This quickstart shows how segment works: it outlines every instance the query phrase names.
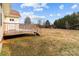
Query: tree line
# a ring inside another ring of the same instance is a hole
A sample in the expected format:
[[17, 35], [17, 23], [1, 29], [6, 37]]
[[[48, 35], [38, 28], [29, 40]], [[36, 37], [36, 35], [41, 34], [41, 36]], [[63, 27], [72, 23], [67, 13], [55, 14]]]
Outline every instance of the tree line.
[[74, 14], [64, 16], [64, 17], [57, 20], [55, 20], [54, 25], [56, 28], [69, 29], [79, 29], [79, 12], [75, 13], [72, 13]]

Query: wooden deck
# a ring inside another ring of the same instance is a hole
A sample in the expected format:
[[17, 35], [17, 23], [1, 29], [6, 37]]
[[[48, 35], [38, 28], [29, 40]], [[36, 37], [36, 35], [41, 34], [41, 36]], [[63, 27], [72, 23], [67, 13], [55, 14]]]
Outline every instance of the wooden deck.
[[[38, 26], [31, 24], [25, 24], [27, 25], [23, 24], [19, 24], [19, 28], [17, 30], [16, 27], [17, 24], [13, 23], [12, 24], [16, 25], [15, 26], [15, 28], [10, 30], [9, 31], [8, 26], [7, 28], [7, 30], [4, 30], [4, 36], [14, 35], [23, 34], [36, 34], [36, 33], [40, 34], [40, 31], [38, 30], [40, 30]], [[9, 25], [10, 23], [3, 23], [7, 26]], [[8, 25], [7, 25], [7, 24], [8, 24]]]
[[12, 30], [6, 31], [4, 32], [4, 36], [16, 35], [21, 34], [34, 34], [35, 36], [36, 33], [40, 33], [36, 30], [26, 29], [27, 30], [21, 29], [17, 30]]
[[5, 31], [4, 34], [4, 36], [15, 35], [19, 34], [23, 34], [24, 33], [20, 31], [10, 30], [9, 31]]

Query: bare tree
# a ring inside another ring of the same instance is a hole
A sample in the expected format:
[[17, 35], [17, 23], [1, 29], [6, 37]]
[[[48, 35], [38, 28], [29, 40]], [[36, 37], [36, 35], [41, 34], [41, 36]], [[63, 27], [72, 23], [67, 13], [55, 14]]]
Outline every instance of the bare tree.
[[69, 29], [69, 24], [67, 20], [65, 23], [66, 30], [67, 29]]

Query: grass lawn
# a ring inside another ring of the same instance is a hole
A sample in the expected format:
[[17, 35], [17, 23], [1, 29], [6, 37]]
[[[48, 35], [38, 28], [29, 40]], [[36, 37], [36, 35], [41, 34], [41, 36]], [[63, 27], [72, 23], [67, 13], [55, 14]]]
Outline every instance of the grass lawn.
[[27, 36], [15, 38], [10, 39], [6, 40], [5, 39], [5, 43], [3, 43], [2, 53], [0, 55], [6, 55], [7, 57], [7, 55], [11, 56], [9, 55], [14, 56], [47, 56], [51, 55], [49, 56], [55, 55], [53, 56], [57, 55], [55, 56], [62, 55], [62, 56], [65, 55], [69, 56], [78, 55], [79, 57], [79, 30], [71, 30], [57, 29], [41, 29], [41, 36]]

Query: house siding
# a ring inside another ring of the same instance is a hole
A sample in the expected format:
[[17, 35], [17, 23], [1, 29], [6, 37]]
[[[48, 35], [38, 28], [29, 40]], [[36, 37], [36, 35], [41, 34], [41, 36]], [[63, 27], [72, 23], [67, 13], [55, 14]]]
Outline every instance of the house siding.
[[[5, 31], [12, 30], [12, 29], [15, 30], [19, 30], [19, 19], [18, 21], [19, 18], [10, 17], [6, 17], [4, 22], [5, 30]], [[14, 21], [10, 21], [10, 19], [14, 19]]]

